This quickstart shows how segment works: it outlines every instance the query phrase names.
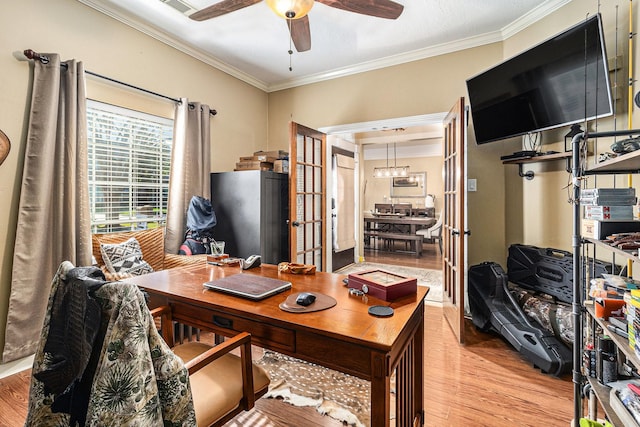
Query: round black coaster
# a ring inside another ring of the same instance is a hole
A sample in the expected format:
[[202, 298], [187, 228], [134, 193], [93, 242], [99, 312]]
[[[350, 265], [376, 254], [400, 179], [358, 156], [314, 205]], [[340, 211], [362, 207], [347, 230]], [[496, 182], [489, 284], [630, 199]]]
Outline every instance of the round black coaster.
[[370, 314], [377, 317], [389, 317], [393, 315], [394, 314], [394, 310], [390, 307], [386, 306], [371, 306], [368, 310], [369, 314]]

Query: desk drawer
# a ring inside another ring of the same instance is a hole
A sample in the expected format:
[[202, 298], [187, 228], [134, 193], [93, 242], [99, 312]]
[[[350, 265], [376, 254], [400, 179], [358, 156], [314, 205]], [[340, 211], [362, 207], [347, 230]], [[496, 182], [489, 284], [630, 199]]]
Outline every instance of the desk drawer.
[[172, 308], [173, 316], [175, 320], [195, 326], [199, 326], [205, 329], [210, 329], [223, 335], [232, 336], [239, 332], [247, 332], [251, 334], [252, 343], [276, 350], [280, 349], [295, 352], [295, 332], [291, 330], [271, 325], [254, 320], [229, 314], [224, 312], [191, 305], [182, 303], [173, 303]]

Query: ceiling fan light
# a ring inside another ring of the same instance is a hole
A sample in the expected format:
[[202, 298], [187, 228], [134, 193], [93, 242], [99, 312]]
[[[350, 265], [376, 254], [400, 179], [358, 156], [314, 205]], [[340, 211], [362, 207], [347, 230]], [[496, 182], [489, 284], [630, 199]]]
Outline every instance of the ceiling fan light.
[[287, 19], [298, 19], [306, 16], [313, 6], [315, 0], [265, 0], [272, 11], [281, 17]]

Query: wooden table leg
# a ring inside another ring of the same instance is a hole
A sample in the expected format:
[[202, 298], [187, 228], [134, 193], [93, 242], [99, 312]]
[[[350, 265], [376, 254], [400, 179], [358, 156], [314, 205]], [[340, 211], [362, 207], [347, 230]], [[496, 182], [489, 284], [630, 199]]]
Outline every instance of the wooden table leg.
[[419, 423], [413, 425], [424, 426], [425, 422], [424, 415], [424, 317], [423, 320], [419, 325], [414, 336], [413, 350], [414, 372], [413, 384], [414, 412], [414, 417], [419, 417]]
[[373, 377], [371, 381], [371, 427], [390, 427], [390, 391], [390, 378], [388, 362], [388, 358], [385, 354], [379, 353], [373, 353], [371, 362], [373, 369]]

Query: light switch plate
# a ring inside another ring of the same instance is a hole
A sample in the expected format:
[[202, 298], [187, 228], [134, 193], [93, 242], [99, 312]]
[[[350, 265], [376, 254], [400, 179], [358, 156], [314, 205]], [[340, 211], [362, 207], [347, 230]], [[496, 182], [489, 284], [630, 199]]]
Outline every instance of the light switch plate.
[[478, 191], [477, 190], [477, 179], [468, 179], [467, 182], [467, 191], [472, 192]]

